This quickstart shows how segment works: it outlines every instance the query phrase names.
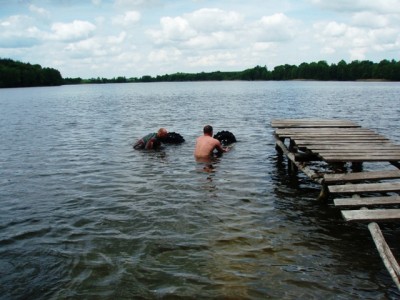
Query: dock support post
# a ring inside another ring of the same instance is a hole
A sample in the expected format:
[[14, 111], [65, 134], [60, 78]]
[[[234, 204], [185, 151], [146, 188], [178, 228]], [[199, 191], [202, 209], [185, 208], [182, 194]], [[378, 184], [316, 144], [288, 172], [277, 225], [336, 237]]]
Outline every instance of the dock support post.
[[329, 195], [329, 191], [326, 184], [324, 183], [322, 183], [322, 185], [320, 193], [317, 199], [317, 200], [322, 201], [326, 200], [327, 199]]
[[311, 169], [306, 166], [302, 163], [296, 161], [295, 154], [289, 151], [285, 144], [275, 135], [276, 141], [276, 146], [281, 148], [282, 152], [287, 156], [289, 163], [289, 164], [293, 164], [296, 168], [296, 170], [299, 169], [305, 174], [312, 180], [317, 183], [321, 184], [323, 180], [320, 176]]

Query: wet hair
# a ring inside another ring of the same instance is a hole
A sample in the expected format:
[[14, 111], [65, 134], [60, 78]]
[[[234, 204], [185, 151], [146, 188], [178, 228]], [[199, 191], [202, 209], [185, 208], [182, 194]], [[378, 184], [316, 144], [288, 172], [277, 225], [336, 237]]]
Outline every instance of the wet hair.
[[204, 126], [203, 130], [204, 134], [212, 134], [213, 130], [213, 127], [211, 125], [208, 125]]

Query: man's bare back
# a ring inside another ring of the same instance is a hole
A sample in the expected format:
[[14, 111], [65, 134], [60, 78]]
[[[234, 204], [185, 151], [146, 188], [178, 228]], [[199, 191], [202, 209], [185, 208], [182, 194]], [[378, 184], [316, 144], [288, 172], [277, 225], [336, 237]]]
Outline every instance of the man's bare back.
[[[198, 159], [211, 158], [213, 155], [213, 151], [216, 150], [218, 154], [223, 154], [221, 153], [228, 151], [222, 147], [220, 141], [212, 137], [212, 127], [208, 125], [204, 128], [204, 135], [197, 138], [196, 143], [194, 154], [195, 158]], [[209, 126], [210, 128], [207, 127]]]

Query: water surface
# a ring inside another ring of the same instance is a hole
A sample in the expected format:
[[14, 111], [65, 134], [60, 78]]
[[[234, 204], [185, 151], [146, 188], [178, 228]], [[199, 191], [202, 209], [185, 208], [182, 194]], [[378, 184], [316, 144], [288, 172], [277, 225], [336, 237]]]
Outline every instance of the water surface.
[[[400, 145], [399, 99], [400, 89], [399, 83], [329, 82], [198, 82], [190, 83], [106, 84], [0, 90], [0, 165], [0, 299], [56, 299], [73, 298], [96, 299], [172, 298], [299, 299], [397, 299], [400, 295], [382, 263], [365, 225], [346, 224], [331, 203], [316, 202], [320, 188], [302, 175], [288, 176], [285, 162], [277, 158], [270, 123], [273, 118], [338, 118], [349, 119], [389, 137]], [[193, 158], [194, 142], [205, 124], [213, 124], [215, 132], [225, 129], [233, 132], [238, 140], [233, 149], [215, 163], [213, 172], [206, 172]], [[132, 146], [136, 139], [161, 127], [183, 134], [186, 141], [183, 145], [170, 145], [159, 151], [133, 151]], [[397, 226], [388, 224], [384, 231], [396, 251], [399, 247]]]

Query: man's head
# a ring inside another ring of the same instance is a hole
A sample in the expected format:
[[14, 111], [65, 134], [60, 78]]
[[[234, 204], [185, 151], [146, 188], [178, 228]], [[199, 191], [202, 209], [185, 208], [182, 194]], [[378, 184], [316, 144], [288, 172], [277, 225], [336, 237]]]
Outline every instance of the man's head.
[[206, 125], [205, 127], [204, 125], [203, 132], [205, 135], [209, 135], [212, 136], [213, 131], [213, 127], [210, 125]]
[[163, 138], [167, 137], [168, 133], [166, 129], [164, 128], [160, 128], [157, 133], [157, 137], [159, 138]]

